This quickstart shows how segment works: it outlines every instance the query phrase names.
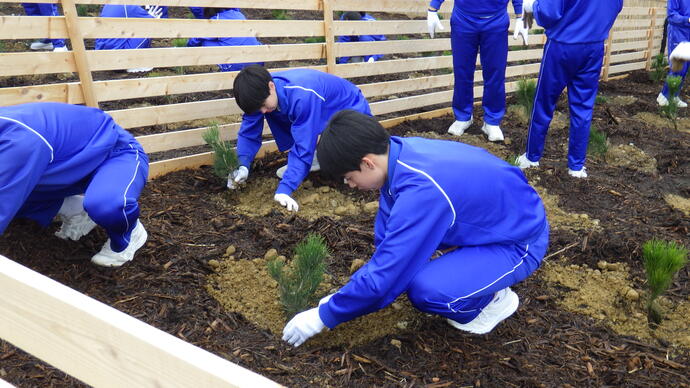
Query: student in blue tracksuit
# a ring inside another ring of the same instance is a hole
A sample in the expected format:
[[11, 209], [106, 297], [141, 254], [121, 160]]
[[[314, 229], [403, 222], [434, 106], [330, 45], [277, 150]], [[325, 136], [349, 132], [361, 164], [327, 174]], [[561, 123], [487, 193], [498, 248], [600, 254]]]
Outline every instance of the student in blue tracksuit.
[[600, 1], [590, 0], [524, 0], [525, 12], [533, 12], [536, 22], [544, 28], [548, 39], [545, 45], [529, 127], [526, 151], [517, 161], [522, 169], [540, 165], [538, 161], [542, 157], [546, 135], [558, 99], [563, 89], [567, 87], [570, 112], [570, 135], [568, 151], [568, 172], [572, 177], [583, 178], [587, 177], [585, 166], [586, 154], [592, 117], [604, 52], [604, 43], [615, 20], [623, 5], [623, 0]]
[[[60, 16], [57, 4], [41, 3], [22, 3], [23, 8], [28, 16]], [[67, 51], [64, 39], [42, 39], [32, 43], [30, 46], [30, 50], [52, 50], [56, 52]]]
[[[668, 28], [668, 51], [669, 57], [678, 44], [685, 41], [690, 41], [690, 0], [668, 0], [667, 8]], [[657, 98], [657, 102], [662, 106], [668, 105], [669, 92], [668, 85], [664, 82], [664, 86]], [[678, 71], [670, 71], [668, 75], [675, 76], [679, 76], [684, 80], [688, 71], [688, 65], [687, 63]], [[676, 95], [677, 102], [678, 106], [683, 108], [687, 107], [687, 103], [683, 101]]]
[[0, 108], [0, 235], [14, 218], [30, 218], [45, 226], [57, 215], [63, 222], [56, 236], [67, 239], [77, 240], [88, 233], [97, 224], [104, 228], [109, 238], [99, 253], [91, 257], [94, 264], [105, 266], [119, 266], [132, 259], [136, 251], [146, 242], [147, 234], [139, 219], [138, 198], [146, 182], [148, 171], [148, 159], [141, 146], [130, 134], [117, 125], [109, 115], [99, 109], [75, 105], [45, 102], [24, 104]]
[[[448, 129], [449, 133], [459, 136], [472, 124], [474, 74], [476, 66], [476, 57], [479, 50], [484, 84], [483, 89], [482, 105], [484, 112], [484, 123], [481, 130], [487, 135], [489, 141], [503, 141], [504, 137], [500, 125], [505, 112], [505, 74], [508, 52], [508, 28], [510, 23], [507, 11], [508, 0], [456, 0], [451, 18], [451, 45], [453, 57], [454, 89], [452, 107], [456, 121]], [[427, 23], [432, 39], [436, 28], [442, 29], [437, 12], [444, 0], [430, 0], [427, 16]], [[527, 34], [522, 17], [522, 0], [511, 0], [516, 17], [516, 25], [527, 41]]]
[[[221, 38], [189, 38], [187, 46], [191, 47], [206, 46], [204, 47], [215, 46], [239, 46], [262, 45], [255, 37], [243, 37]], [[242, 13], [239, 8], [203, 8], [204, 18], [216, 20], [246, 20], [246, 18]], [[218, 64], [220, 71], [238, 71], [249, 65], [258, 63], [237, 63], [239, 64]]]
[[[386, 37], [383, 35], [361, 35], [359, 36], [338, 36], [336, 41], [340, 43], [355, 42], [364, 42], [385, 41]], [[378, 55], [370, 55], [355, 57], [338, 57], [336, 63], [341, 64], [352, 62], [372, 62], [380, 60], [384, 55], [376, 54]], [[375, 21], [376, 19], [367, 13], [361, 12], [346, 12], [341, 15], [340, 20], [359, 21]]]
[[[297, 346], [326, 327], [333, 328], [339, 324], [383, 308], [405, 292], [416, 309], [446, 317], [453, 327], [476, 334], [488, 333], [500, 322], [516, 311], [520, 299], [509, 287], [524, 279], [539, 267], [548, 246], [549, 228], [542, 201], [519, 169], [479, 148], [452, 141], [391, 137], [374, 118], [349, 110], [335, 114], [320, 138], [317, 155], [323, 172], [336, 177], [343, 177], [350, 187], [362, 190], [380, 190], [379, 209], [375, 219], [374, 236], [375, 251], [369, 262], [352, 275], [348, 283], [335, 293], [322, 299], [319, 306], [296, 315], [284, 328], [283, 339]], [[437, 258], [432, 258], [436, 250], [446, 251]]]
[[194, 16], [197, 19], [205, 19], [204, 12], [204, 7], [188, 7], [190, 11]]
[[[107, 4], [104, 5], [100, 15], [102, 17], [133, 18], [167, 18], [168, 12], [167, 7], [161, 6], [116, 5]], [[147, 38], [131, 38], [127, 39], [115, 38], [103, 38], [95, 40], [95, 50], [129, 49], [150, 48], [151, 44], [151, 39]], [[133, 73], [151, 71], [151, 67], [130, 68], [126, 71]]]
[[371, 116], [368, 102], [357, 87], [348, 81], [333, 75], [310, 69], [297, 69], [278, 72], [271, 74], [262, 66], [252, 65], [243, 69], [235, 79], [233, 91], [237, 103], [244, 113], [237, 140], [237, 151], [240, 167], [228, 176], [228, 188], [234, 189], [238, 183], [246, 182], [251, 164], [261, 146], [262, 132], [265, 118], [269, 126], [279, 150], [284, 151], [289, 150], [287, 166], [281, 167], [276, 173], [281, 179], [273, 199], [291, 211], [298, 211], [299, 207], [291, 195], [298, 187], [310, 171], [318, 170], [318, 161], [315, 157], [317, 139], [333, 114], [342, 109], [352, 109]]

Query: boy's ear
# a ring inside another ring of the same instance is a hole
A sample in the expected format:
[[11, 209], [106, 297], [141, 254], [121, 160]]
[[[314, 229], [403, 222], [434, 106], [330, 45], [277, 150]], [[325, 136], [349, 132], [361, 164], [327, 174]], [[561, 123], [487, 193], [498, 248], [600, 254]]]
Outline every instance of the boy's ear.
[[374, 160], [367, 156], [363, 156], [361, 160], [360, 165], [364, 165], [365, 167], [369, 169], [373, 169], [375, 166]]
[[268, 82], [269, 92], [271, 92], [275, 90], [275, 83], [272, 81], [270, 81]]

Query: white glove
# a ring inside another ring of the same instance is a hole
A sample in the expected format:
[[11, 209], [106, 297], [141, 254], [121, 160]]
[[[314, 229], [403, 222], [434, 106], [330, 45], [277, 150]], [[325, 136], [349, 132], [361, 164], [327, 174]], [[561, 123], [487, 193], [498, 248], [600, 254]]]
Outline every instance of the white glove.
[[236, 189], [239, 184], [243, 183], [247, 180], [249, 172], [246, 166], [240, 166], [239, 168], [233, 171], [228, 175], [227, 186], [228, 189]]
[[519, 35], [521, 35], [523, 39], [524, 45], [528, 45], [528, 30], [525, 26], [523, 19], [523, 18], [519, 17], [521, 18], [516, 18], [515, 23], [513, 38], [515, 40], [517, 40]]
[[153, 5], [145, 5], [144, 8], [150, 16], [151, 16], [158, 19], [162, 17], [163, 12], [163, 8], [161, 6]]
[[372, 55], [367, 61], [367, 63], [374, 63], [375, 61], [375, 59]]
[[297, 212], [299, 210], [299, 206], [297, 202], [291, 197], [286, 194], [280, 193], [274, 195], [274, 200], [280, 203], [280, 205], [286, 207], [288, 211], [293, 211]]
[[299, 346], [308, 339], [322, 331], [326, 327], [319, 315], [319, 308], [315, 307], [298, 314], [291, 319], [284, 328], [282, 339], [287, 342], [296, 347]]
[[533, 11], [533, 5], [535, 1], [536, 0], [523, 0], [523, 11], [526, 13], [532, 13]]
[[438, 16], [438, 12], [434, 11], [428, 11], [427, 14], [427, 21], [428, 31], [431, 38], [434, 38], [436, 29], [437, 27], [440, 31], [444, 29], [442, 25]]
[[319, 304], [320, 307], [323, 304], [328, 303], [328, 302], [332, 297], [335, 294], [330, 294], [320, 299]]

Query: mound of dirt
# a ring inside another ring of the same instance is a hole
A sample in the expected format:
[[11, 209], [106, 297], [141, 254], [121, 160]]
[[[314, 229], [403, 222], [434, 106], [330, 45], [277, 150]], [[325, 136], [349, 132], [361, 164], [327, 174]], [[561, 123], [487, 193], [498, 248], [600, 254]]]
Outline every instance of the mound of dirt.
[[690, 217], [690, 199], [682, 197], [677, 195], [671, 194], [666, 194], [664, 197], [665, 201], [672, 207], [684, 213], [688, 217]]
[[607, 163], [614, 166], [628, 168], [650, 175], [657, 175], [657, 162], [655, 158], [648, 155], [642, 150], [638, 148], [631, 143], [619, 145], [609, 148], [605, 157]]

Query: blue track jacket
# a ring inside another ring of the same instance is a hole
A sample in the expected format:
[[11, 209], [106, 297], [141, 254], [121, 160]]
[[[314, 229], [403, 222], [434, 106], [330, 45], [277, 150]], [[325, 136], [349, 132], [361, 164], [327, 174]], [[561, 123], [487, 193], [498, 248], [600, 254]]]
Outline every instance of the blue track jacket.
[[483, 149], [452, 141], [392, 137], [390, 143], [387, 181], [381, 190], [379, 208], [375, 223], [375, 251], [369, 262], [355, 273], [347, 284], [340, 289], [328, 302], [320, 306], [319, 315], [327, 327], [332, 328], [341, 323], [385, 307], [406, 291], [410, 282], [423, 265], [427, 263], [435, 250], [455, 246], [466, 246], [509, 243], [527, 244], [536, 240], [548, 225], [542, 201], [536, 192], [528, 183], [520, 169], [492, 155]]
[[[497, 14], [500, 12], [506, 12], [507, 10], [508, 0], [455, 0], [454, 5], [454, 12], [459, 11], [463, 14], [473, 16], [492, 16]], [[512, 0], [513, 9], [515, 14], [522, 14], [523, 10], [523, 0]], [[445, 0], [431, 0], [429, 6], [436, 9], [440, 9], [441, 5]]]
[[272, 73], [278, 99], [278, 109], [265, 115], [259, 112], [252, 114], [244, 114], [237, 141], [237, 151], [240, 164], [249, 168], [261, 146], [261, 142], [264, 119], [266, 119], [279, 149], [283, 151], [290, 150], [288, 157], [288, 167], [275, 193], [291, 194], [297, 188], [310, 170], [318, 137], [333, 114], [343, 109], [351, 109], [370, 115], [370, 110], [367, 102], [359, 89], [349, 81], [327, 73], [309, 69], [295, 69]]
[[[202, 46], [233, 46], [256, 45], [262, 45], [255, 37], [233, 37], [225, 38], [217, 37], [215, 38], [190, 38], [188, 41], [187, 46], [191, 47]], [[239, 8], [228, 8], [212, 17], [213, 20], [246, 20], [246, 17], [242, 13]], [[221, 71], [238, 71], [247, 66], [255, 63], [242, 63], [240, 64], [222, 64], [218, 65]]]
[[[105, 4], [99, 16], [103, 17], [134, 18], [153, 18], [142, 6], [134, 5], [117, 5]], [[134, 38], [128, 39], [109, 38], [105, 39], [96, 39], [95, 44], [95, 50], [126, 49], [147, 48], [150, 46], [150, 39], [146, 38]], [[163, 7], [163, 18], [167, 18], [168, 12], [167, 7]]]
[[[338, 36], [336, 41], [339, 43], [357, 42], [361, 42], [384, 41], [388, 39], [383, 35], [363, 35], [361, 36]], [[384, 57], [382, 56], [384, 55], [378, 54], [376, 55], [372, 55], [364, 56], [363, 59], [366, 63], [372, 56], [376, 62]], [[339, 64], [348, 63], [352, 57], [337, 57], [337, 63]], [[361, 19], [363, 21], [375, 21], [376, 19], [369, 14], [365, 14]], [[339, 20], [344, 20], [343, 18], [345, 14], [343, 14]]]
[[596, 43], [605, 41], [614, 22], [623, 5], [623, 0], [536, 0], [533, 6], [534, 17], [538, 24], [543, 27], [548, 38], [558, 42], [570, 44], [579, 43]]
[[690, 28], [690, 1], [686, 0], [668, 0], [667, 9], [667, 15], [669, 23], [675, 26], [686, 28]]
[[[0, 181], [0, 235], [2, 233], [32, 192], [58, 192], [76, 190], [76, 192], [65, 192], [64, 196], [78, 194], [82, 192], [91, 175], [110, 155], [112, 150], [119, 144], [124, 145], [137, 142], [128, 132], [119, 127], [109, 115], [98, 109], [68, 104], [43, 102], [24, 104], [0, 108]], [[29, 159], [18, 159], [28, 151], [31, 155]], [[43, 222], [48, 224], [53, 215]]]

